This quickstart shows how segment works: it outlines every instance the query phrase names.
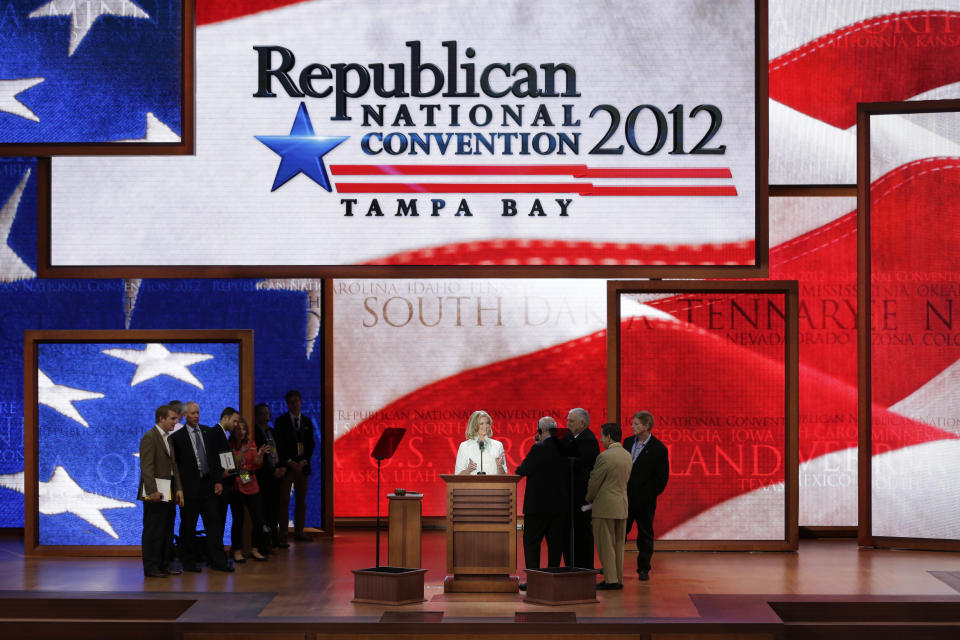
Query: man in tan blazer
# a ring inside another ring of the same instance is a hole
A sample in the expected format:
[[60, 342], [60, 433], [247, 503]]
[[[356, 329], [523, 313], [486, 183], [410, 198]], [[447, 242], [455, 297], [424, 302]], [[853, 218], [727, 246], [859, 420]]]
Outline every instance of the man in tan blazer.
[[603, 569], [604, 581], [597, 584], [597, 589], [623, 589], [623, 573], [624, 544], [628, 506], [626, 490], [632, 467], [631, 455], [620, 446], [622, 433], [618, 424], [606, 423], [601, 426], [601, 442], [606, 450], [599, 454], [589, 478], [586, 501], [592, 505], [592, 527], [600, 561]]
[[[156, 425], [143, 436], [139, 447], [140, 465], [141, 470], [138, 497], [143, 503], [142, 559], [145, 577], [165, 577], [182, 573], [171, 566], [173, 549], [172, 540], [175, 515], [175, 503], [183, 506], [183, 494], [180, 484], [179, 473], [173, 456], [172, 443], [168, 442], [168, 436], [173, 430], [179, 417], [178, 412], [168, 405], [161, 405], [155, 412]], [[169, 494], [160, 490], [158, 480], [165, 480], [169, 486]]]

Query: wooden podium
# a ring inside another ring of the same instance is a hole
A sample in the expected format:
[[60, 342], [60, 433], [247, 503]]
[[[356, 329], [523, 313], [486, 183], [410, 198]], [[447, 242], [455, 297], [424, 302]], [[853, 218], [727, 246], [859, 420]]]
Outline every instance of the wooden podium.
[[402, 495], [388, 494], [389, 504], [388, 529], [388, 565], [396, 567], [421, 568], [422, 506], [423, 493], [409, 493]]
[[447, 509], [446, 526], [447, 548], [447, 576], [444, 582], [444, 592], [449, 593], [475, 592], [484, 593], [494, 592], [515, 593], [519, 592], [519, 579], [515, 576], [517, 556], [517, 509], [516, 490], [520, 475], [440, 475], [447, 487]]

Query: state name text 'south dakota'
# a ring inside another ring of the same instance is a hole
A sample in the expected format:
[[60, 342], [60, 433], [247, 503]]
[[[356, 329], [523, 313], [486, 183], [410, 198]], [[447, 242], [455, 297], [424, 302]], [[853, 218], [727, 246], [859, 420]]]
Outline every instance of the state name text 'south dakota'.
[[[443, 199], [432, 197], [427, 203], [415, 198], [408, 199], [396, 198], [394, 208], [392, 200], [384, 199], [384, 205], [379, 198], [373, 198], [365, 203], [356, 198], [341, 198], [340, 202], [345, 217], [439, 217], [445, 214], [455, 217], [473, 217], [473, 213], [466, 199], [461, 199], [455, 209]], [[569, 217], [569, 208], [573, 200], [556, 198], [551, 200], [536, 198], [531, 201], [518, 203], [515, 199], [502, 198], [499, 214], [502, 217], [547, 217], [552, 216]]]

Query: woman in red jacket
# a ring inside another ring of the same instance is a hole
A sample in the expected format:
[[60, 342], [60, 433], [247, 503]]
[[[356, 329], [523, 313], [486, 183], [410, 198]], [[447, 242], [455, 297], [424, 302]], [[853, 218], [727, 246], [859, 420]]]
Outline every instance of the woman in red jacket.
[[[252, 557], [259, 561], [265, 561], [266, 557], [260, 553], [259, 548], [267, 548], [266, 544], [261, 502], [257, 478], [254, 472], [262, 466], [263, 456], [269, 452], [269, 446], [265, 444], [257, 450], [254, 439], [249, 437], [249, 429], [245, 420], [241, 417], [237, 426], [232, 430], [229, 442], [232, 448], [238, 471], [235, 480], [238, 500], [249, 512], [252, 525]], [[239, 539], [243, 524], [242, 520], [236, 519], [232, 523], [233, 539]], [[234, 562], [239, 563], [245, 562], [242, 551], [234, 549]]]

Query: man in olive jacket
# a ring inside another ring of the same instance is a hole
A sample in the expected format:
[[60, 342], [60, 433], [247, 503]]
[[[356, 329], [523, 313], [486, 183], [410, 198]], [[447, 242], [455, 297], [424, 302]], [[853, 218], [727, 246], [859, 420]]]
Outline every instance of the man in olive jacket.
[[[172, 446], [168, 439], [179, 417], [178, 411], [167, 405], [161, 405], [155, 412], [156, 424], [142, 438], [139, 449], [141, 473], [137, 496], [143, 503], [142, 559], [145, 577], [165, 577], [182, 572], [172, 567], [172, 541], [175, 516], [175, 504], [183, 505], [183, 497], [178, 470], [174, 458]], [[158, 480], [165, 480], [166, 490], [162, 492], [158, 486]]]
[[615, 423], [604, 423], [601, 428], [601, 443], [607, 449], [598, 455], [589, 479], [586, 499], [592, 506], [592, 521], [593, 533], [605, 580], [597, 585], [597, 589], [622, 589], [624, 542], [628, 509], [626, 489], [632, 466], [631, 456], [620, 446], [621, 428]]

